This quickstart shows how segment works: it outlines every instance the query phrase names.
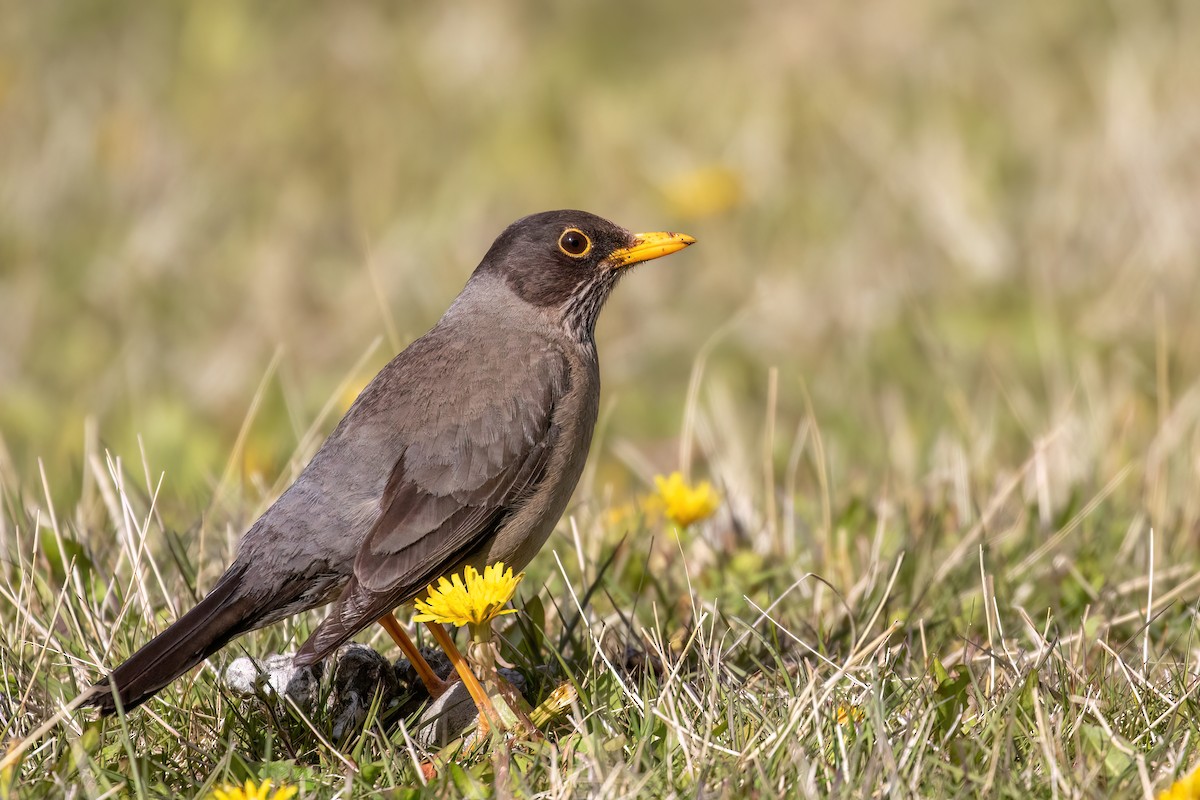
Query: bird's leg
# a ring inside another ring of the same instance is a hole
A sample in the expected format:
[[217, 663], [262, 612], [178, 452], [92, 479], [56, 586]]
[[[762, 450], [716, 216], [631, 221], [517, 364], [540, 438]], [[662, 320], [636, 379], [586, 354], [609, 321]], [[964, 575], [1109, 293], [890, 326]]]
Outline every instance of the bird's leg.
[[409, 660], [421, 681], [432, 698], [437, 699], [449, 689], [455, 680], [443, 680], [437, 675], [396, 618], [393, 613], [390, 612], [377, 621], [386, 630], [395, 643]]
[[450, 659], [479, 710], [480, 718], [480, 733], [486, 733], [489, 727], [499, 724], [500, 718], [486, 691], [472, 672], [468, 663], [441, 624], [427, 621], [426, 626]]

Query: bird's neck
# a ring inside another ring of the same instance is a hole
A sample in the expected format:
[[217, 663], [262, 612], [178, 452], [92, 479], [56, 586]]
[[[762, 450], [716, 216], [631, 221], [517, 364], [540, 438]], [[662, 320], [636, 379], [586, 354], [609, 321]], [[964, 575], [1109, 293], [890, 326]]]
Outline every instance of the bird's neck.
[[594, 332], [597, 314], [612, 289], [612, 284], [588, 284], [561, 306], [537, 306], [520, 299], [502, 277], [476, 273], [439, 322], [439, 326], [449, 325], [458, 326], [492, 325], [515, 326], [540, 331], [550, 339], [570, 341], [595, 358]]
[[571, 338], [594, 351], [594, 336], [595, 326], [601, 309], [615, 286], [616, 278], [588, 282], [581, 286], [561, 308], [560, 322]]

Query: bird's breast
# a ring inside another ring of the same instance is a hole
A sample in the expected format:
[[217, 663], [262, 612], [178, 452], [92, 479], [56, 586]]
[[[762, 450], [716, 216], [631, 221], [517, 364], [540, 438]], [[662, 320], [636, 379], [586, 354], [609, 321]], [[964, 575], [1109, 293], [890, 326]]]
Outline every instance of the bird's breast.
[[555, 405], [551, 419], [555, 434], [545, 475], [522, 503], [505, 520], [493, 538], [467, 560], [478, 567], [501, 561], [515, 569], [523, 569], [541, 549], [566, 509], [584, 469], [599, 409], [599, 372], [595, 360], [581, 351], [568, 354], [568, 386]]

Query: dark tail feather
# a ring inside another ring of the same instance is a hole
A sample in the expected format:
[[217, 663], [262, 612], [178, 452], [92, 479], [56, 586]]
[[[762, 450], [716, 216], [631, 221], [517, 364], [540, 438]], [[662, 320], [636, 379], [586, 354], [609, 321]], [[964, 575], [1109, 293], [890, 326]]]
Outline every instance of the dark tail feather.
[[172, 681], [218, 650], [236, 636], [254, 627], [256, 602], [244, 594], [241, 570], [227, 572], [209, 594], [187, 613], [113, 670], [107, 678], [94, 685], [87, 705], [98, 707], [104, 715], [116, 712], [115, 690], [119, 695], [122, 707], [126, 712], [146, 701]]

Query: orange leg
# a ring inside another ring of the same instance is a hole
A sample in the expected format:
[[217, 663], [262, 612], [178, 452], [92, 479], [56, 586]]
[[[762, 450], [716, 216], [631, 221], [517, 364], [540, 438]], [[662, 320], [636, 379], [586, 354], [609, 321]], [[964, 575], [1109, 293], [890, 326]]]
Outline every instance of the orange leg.
[[489, 726], [498, 725], [500, 718], [486, 691], [472, 672], [469, 665], [441, 624], [434, 622], [426, 622], [427, 627], [450, 659], [480, 712], [480, 733], [487, 733]]
[[395, 617], [393, 613], [390, 612], [378, 620], [379, 624], [385, 629], [413, 666], [419, 677], [432, 698], [436, 699], [446, 692], [454, 681], [439, 678]]

